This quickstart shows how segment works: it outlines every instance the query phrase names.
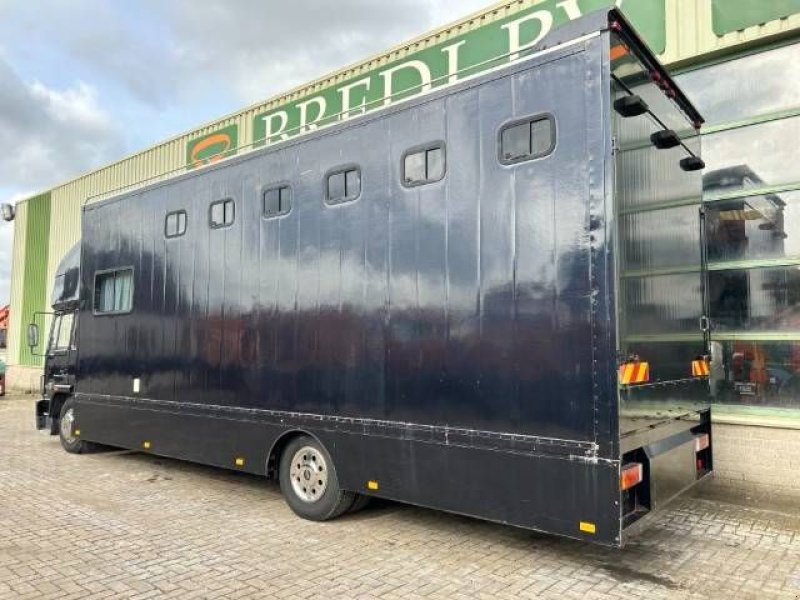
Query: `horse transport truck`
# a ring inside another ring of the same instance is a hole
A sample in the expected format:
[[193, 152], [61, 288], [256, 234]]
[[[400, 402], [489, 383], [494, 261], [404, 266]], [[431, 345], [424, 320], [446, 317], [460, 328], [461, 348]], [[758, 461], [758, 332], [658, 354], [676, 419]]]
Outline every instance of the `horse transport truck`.
[[[327, 520], [359, 508], [372, 496], [620, 547], [658, 508], [713, 472], [702, 211], [699, 203], [684, 214], [686, 239], [661, 233], [671, 198], [701, 198], [700, 115], [618, 10], [607, 10], [577, 19], [491, 69], [384, 106], [164, 180], [84, 205], [81, 242], [65, 258], [55, 277], [42, 399], [36, 404], [37, 426], [59, 435], [67, 452], [80, 453], [99, 443], [276, 478], [291, 510], [309, 520]], [[679, 290], [644, 267], [662, 265], [674, 254], [695, 267], [696, 284]], [[38, 325], [29, 325], [29, 344], [38, 345]]]

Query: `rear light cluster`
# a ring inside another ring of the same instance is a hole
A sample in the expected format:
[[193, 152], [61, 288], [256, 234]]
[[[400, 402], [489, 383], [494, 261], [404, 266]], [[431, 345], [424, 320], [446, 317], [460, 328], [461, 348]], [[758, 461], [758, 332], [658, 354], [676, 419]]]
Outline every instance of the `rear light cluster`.
[[699, 478], [706, 474], [710, 469], [711, 460], [710, 451], [710, 437], [708, 433], [703, 433], [695, 435], [695, 443], [696, 463], [697, 477]]
[[629, 463], [624, 465], [620, 474], [620, 488], [622, 492], [630, 489], [642, 482], [644, 479], [644, 469], [642, 463]]

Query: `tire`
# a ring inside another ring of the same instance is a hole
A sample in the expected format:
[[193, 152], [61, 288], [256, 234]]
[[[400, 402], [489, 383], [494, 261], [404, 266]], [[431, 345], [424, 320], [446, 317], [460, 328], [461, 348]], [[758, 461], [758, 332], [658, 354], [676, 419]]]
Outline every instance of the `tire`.
[[315, 521], [324, 521], [336, 518], [351, 508], [357, 495], [341, 489], [331, 457], [325, 448], [316, 440], [306, 435], [293, 438], [282, 451], [279, 469], [279, 481], [281, 490], [285, 500], [293, 512], [304, 519]]
[[75, 422], [74, 413], [75, 403], [74, 399], [68, 398], [62, 405], [59, 417], [58, 426], [58, 432], [62, 447], [69, 453], [76, 454], [88, 453], [94, 449], [93, 445], [81, 439], [73, 434]]
[[372, 501], [372, 496], [367, 495], [363, 494], [356, 494], [356, 498], [353, 504], [349, 510], [350, 513], [355, 513], [360, 511], [367, 507]]

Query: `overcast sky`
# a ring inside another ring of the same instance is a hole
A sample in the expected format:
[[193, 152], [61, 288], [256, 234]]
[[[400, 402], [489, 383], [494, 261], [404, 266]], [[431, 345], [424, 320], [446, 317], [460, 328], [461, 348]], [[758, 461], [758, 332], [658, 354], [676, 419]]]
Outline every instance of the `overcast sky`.
[[[339, 0], [332, 2], [321, 0], [142, 0], [0, 0], [0, 148], [0, 202], [16, 201], [92, 169], [363, 58], [487, 6], [491, 0]], [[0, 221], [0, 304], [8, 303], [13, 226]]]

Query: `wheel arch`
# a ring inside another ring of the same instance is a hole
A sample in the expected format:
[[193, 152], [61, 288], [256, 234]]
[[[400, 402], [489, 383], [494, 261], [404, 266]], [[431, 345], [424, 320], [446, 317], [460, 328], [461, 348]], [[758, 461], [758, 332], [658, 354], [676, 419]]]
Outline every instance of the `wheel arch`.
[[58, 432], [59, 422], [62, 408], [69, 399], [73, 397], [73, 395], [69, 393], [61, 392], [52, 395], [49, 402], [49, 408], [48, 408], [51, 421], [50, 433], [57, 436]]
[[330, 449], [326, 446], [316, 434], [306, 429], [295, 428], [282, 433], [275, 439], [270, 448], [267, 457], [266, 474], [269, 479], [277, 480], [281, 454], [285, 448], [293, 439], [303, 436], [307, 436], [312, 438], [330, 453]]

